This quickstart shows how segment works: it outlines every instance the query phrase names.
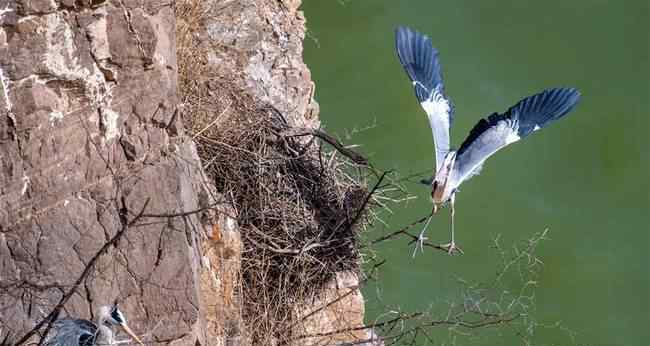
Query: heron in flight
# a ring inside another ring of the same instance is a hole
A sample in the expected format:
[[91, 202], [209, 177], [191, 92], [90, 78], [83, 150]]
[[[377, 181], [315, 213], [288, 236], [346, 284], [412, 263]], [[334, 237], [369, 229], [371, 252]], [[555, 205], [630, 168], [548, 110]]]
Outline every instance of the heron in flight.
[[123, 330], [134, 340], [139, 344], [144, 345], [138, 337], [127, 325], [125, 317], [115, 304], [108, 306], [103, 306], [98, 309], [96, 323], [88, 320], [81, 319], [67, 318], [56, 321], [53, 326], [55, 334], [44, 344], [48, 346], [83, 346], [106, 345], [114, 345], [130, 343], [130, 339], [116, 341], [111, 327], [118, 326]]
[[424, 239], [424, 233], [433, 215], [444, 205], [449, 205], [451, 218], [451, 241], [441, 246], [451, 254], [455, 252], [462, 252], [455, 242], [454, 233], [454, 210], [455, 196], [461, 184], [475, 175], [479, 174], [486, 159], [502, 148], [521, 139], [559, 119], [571, 111], [580, 98], [580, 93], [574, 88], [557, 88], [549, 89], [523, 99], [503, 113], [493, 113], [476, 124], [458, 150], [451, 150], [449, 130], [453, 120], [454, 107], [444, 91], [438, 52], [433, 46], [429, 37], [407, 27], [397, 27], [395, 34], [395, 42], [397, 55], [414, 88], [416, 97], [427, 115], [434, 139], [436, 165], [433, 177], [427, 184], [431, 184], [433, 205], [433, 210], [418, 238], [413, 257], [419, 245], [421, 251]]

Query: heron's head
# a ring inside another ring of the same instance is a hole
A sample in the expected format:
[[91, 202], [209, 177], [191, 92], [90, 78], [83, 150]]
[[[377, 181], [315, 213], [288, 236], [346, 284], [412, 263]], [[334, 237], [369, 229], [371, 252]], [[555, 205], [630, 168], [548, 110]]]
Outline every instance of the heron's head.
[[106, 324], [119, 327], [125, 332], [133, 339], [137, 342], [142, 345], [143, 343], [135, 333], [128, 327], [126, 319], [123, 313], [119, 309], [116, 302], [115, 304], [100, 307], [98, 314], [100, 323], [106, 323]]

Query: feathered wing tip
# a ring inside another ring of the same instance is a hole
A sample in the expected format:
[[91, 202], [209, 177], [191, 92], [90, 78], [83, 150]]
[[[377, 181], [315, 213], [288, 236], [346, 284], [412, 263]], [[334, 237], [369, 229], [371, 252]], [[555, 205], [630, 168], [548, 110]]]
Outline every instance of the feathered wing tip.
[[526, 98], [520, 101], [506, 112], [507, 115], [518, 121], [518, 128], [517, 135], [522, 138], [537, 130], [543, 128], [552, 122], [562, 117], [570, 112], [575, 106], [580, 98], [580, 94], [578, 90], [574, 88], [555, 88], [545, 90], [538, 94]]
[[510, 125], [516, 132], [517, 140], [525, 137], [569, 113], [575, 106], [580, 98], [580, 94], [578, 90], [574, 88], [554, 88], [545, 90], [540, 93], [527, 97], [523, 99], [503, 113], [494, 113], [486, 118], [482, 119], [471, 129], [469, 134], [458, 150], [459, 156], [480, 136], [501, 121], [508, 121]]
[[481, 166], [486, 159], [502, 148], [521, 139], [569, 113], [579, 101], [580, 94], [575, 88], [557, 88], [546, 90], [538, 94], [525, 98], [502, 114], [494, 113], [488, 117], [481, 120], [476, 124], [458, 150], [454, 168], [457, 186], [479, 172]]
[[398, 57], [401, 63], [414, 85], [417, 98], [419, 102], [423, 102], [428, 99], [432, 91], [437, 88], [442, 88], [442, 80], [440, 64], [438, 58], [438, 52], [432, 45], [431, 38], [407, 27], [400, 26], [395, 29], [395, 46]]

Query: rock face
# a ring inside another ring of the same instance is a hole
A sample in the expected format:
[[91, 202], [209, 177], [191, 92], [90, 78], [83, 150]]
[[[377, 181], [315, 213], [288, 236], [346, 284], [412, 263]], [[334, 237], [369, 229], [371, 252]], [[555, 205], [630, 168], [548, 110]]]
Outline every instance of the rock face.
[[[96, 307], [118, 301], [132, 329], [150, 343], [182, 345], [248, 345], [240, 318], [241, 302], [238, 297], [241, 243], [233, 210], [220, 205], [220, 212], [200, 216], [196, 211], [218, 200], [204, 176], [194, 145], [183, 129], [183, 113], [177, 90], [176, 31], [173, 3], [144, 0], [77, 1], [67, 0], [0, 0], [0, 343], [37, 342], [46, 329], [48, 317], [71, 316], [92, 319]], [[223, 115], [245, 89], [247, 101], [271, 105], [283, 113], [294, 127], [318, 127], [318, 106], [313, 100], [313, 83], [301, 56], [305, 21], [297, 0], [213, 0], [200, 3], [207, 14], [202, 32], [193, 32], [207, 51], [206, 62], [215, 73], [198, 82], [198, 93], [211, 104], [210, 112]], [[327, 338], [302, 338], [309, 344], [356, 341], [367, 337], [365, 330], [341, 335], [330, 331], [361, 326], [364, 306], [355, 275], [340, 273], [319, 299], [319, 311], [297, 305], [295, 315], [305, 317], [305, 323], [295, 330], [295, 335], [328, 334]], [[62, 306], [60, 315], [50, 313]]]
[[[0, 339], [12, 345], [47, 316], [68, 292], [75, 290], [63, 306], [62, 315], [90, 318], [97, 307], [118, 300], [133, 329], [148, 340], [182, 344], [204, 343], [200, 310], [198, 237], [202, 230], [197, 216], [169, 217], [153, 215], [182, 213], [199, 209], [200, 165], [194, 147], [184, 134], [177, 112], [177, 73], [174, 11], [169, 2], [124, 0], [106, 1], [0, 0]], [[100, 252], [101, 247], [122, 230], [124, 234], [115, 244]], [[87, 276], [81, 278], [82, 271], [98, 256]], [[134, 220], [141, 211], [151, 216]], [[38, 340], [38, 332], [30, 340]]]
[[214, 48], [208, 51], [208, 63], [216, 68], [216, 77], [234, 82], [237, 87], [245, 90], [260, 103], [270, 104], [282, 112], [296, 127], [318, 127], [318, 107], [313, 98], [314, 87], [309, 70], [302, 60], [302, 43], [305, 36], [305, 17], [298, 9], [301, 1], [273, 1], [245, 0], [235, 1], [213, 0], [204, 5], [212, 13], [206, 20], [206, 33], [205, 42]]
[[[358, 277], [352, 272], [338, 272], [333, 280], [327, 284], [320, 296], [305, 306], [296, 306], [296, 313], [304, 322], [296, 328], [295, 334], [300, 338], [294, 345], [320, 345], [343, 344], [347, 342], [359, 342], [371, 339], [367, 331], [363, 329], [355, 330], [363, 326], [364, 308], [364, 302], [358, 286], [359, 282]], [[332, 331], [342, 331], [337, 333], [329, 333]]]

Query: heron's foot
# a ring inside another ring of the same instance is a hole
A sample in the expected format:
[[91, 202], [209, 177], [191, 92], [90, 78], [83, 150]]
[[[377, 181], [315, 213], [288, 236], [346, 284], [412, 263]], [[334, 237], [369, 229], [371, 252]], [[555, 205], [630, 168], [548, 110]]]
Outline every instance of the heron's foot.
[[413, 259], [414, 258], [417, 252], [419, 246], [421, 252], [423, 253], [424, 252], [423, 247], [424, 241], [427, 240], [428, 240], [428, 238], [424, 236], [424, 229], [419, 235], [416, 241], [415, 242], [414, 250], [412, 254]]
[[454, 243], [456, 242], [449, 242], [451, 243], [439, 245], [439, 246], [448, 252], [448, 254], [452, 255], [456, 253], [460, 254], [464, 254], [463, 250]]

